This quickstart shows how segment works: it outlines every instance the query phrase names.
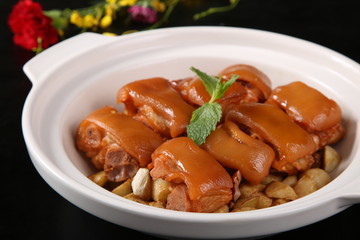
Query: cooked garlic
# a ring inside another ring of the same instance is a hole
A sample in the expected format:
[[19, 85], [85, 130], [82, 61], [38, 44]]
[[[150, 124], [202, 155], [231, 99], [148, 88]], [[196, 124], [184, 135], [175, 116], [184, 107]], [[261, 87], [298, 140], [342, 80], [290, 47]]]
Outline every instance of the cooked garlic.
[[112, 192], [120, 196], [125, 196], [131, 193], [132, 193], [131, 180], [132, 179], [128, 179], [128, 180], [118, 186], [112, 190]]
[[140, 168], [135, 175], [131, 183], [131, 185], [134, 195], [135, 195], [146, 201], [150, 200], [152, 196], [152, 183], [150, 174], [149, 169], [145, 168]]
[[295, 200], [297, 197], [297, 195], [292, 187], [287, 184], [282, 182], [274, 181], [269, 184], [265, 190], [266, 197], [267, 196], [271, 198], [281, 198], [289, 200]]
[[324, 150], [323, 167], [325, 171], [329, 173], [333, 171], [338, 165], [341, 159], [341, 158], [337, 151], [333, 148], [329, 146], [325, 146]]

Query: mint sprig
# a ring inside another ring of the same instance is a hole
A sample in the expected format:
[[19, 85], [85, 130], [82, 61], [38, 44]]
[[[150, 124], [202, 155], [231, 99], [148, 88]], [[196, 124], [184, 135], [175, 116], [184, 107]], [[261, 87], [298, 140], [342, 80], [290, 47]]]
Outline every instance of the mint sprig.
[[233, 75], [231, 79], [225, 82], [221, 82], [221, 76], [217, 77], [211, 76], [193, 67], [189, 68], [197, 74], [197, 75], [202, 81], [208, 93], [210, 94], [211, 98], [209, 102], [204, 104], [193, 112], [191, 118], [190, 123], [187, 127], [187, 133], [188, 137], [192, 139], [197, 145], [203, 144], [212, 131], [215, 131], [217, 123], [221, 120], [222, 114], [222, 110], [220, 105], [215, 101], [223, 97], [228, 88], [235, 82], [238, 77], [237, 75]]

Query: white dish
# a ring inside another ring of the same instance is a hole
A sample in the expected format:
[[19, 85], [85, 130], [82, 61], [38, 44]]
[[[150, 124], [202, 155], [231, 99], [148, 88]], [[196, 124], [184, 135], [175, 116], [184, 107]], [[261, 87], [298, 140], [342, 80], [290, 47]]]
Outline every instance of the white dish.
[[[24, 137], [33, 163], [38, 171], [48, 184], [64, 197], [77, 206], [105, 220], [136, 230], [167, 237], [215, 239], [245, 238], [263, 236], [293, 229], [319, 221], [343, 210], [352, 204], [360, 202], [360, 167], [359, 136], [360, 103], [356, 100], [360, 93], [360, 66], [353, 61], [331, 50], [309, 42], [278, 34], [256, 30], [222, 27], [183, 27], [148, 31], [117, 37], [108, 37], [91, 33], [85, 33], [59, 43], [30, 60], [24, 67], [24, 71], [33, 83], [33, 87], [25, 103], [22, 120]], [[225, 67], [237, 63], [243, 63], [253, 65], [267, 74], [273, 82], [273, 87], [296, 80], [300, 80], [318, 89], [338, 102], [342, 109], [347, 135], [336, 147], [344, 159], [332, 175], [334, 180], [323, 188], [305, 197], [276, 207], [240, 213], [208, 214], [179, 212], [146, 206], [125, 199], [111, 193], [88, 180], [86, 176], [92, 172], [89, 164], [79, 155], [74, 146], [74, 133], [80, 121], [90, 112], [105, 105], [115, 105], [116, 93], [121, 86], [130, 81], [157, 76], [173, 79], [194, 75], [189, 69], [191, 65], [211, 74], [216, 74]]]

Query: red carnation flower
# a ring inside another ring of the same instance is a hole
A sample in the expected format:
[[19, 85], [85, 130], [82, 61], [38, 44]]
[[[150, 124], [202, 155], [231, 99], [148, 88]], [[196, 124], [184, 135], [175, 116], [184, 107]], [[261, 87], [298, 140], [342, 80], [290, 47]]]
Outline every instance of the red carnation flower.
[[52, 25], [52, 19], [44, 15], [41, 5], [31, 0], [20, 0], [13, 8], [11, 13], [8, 19], [8, 23], [10, 28], [14, 34], [14, 38], [13, 39], [16, 44], [26, 49], [31, 50], [38, 49], [39, 47], [43, 49], [48, 48], [49, 46], [58, 42], [58, 35], [56, 29]]

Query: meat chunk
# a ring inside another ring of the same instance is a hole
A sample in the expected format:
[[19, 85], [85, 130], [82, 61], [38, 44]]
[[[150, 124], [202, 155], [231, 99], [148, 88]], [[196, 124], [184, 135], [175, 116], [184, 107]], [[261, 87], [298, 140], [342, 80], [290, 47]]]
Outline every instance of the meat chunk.
[[105, 134], [103, 130], [98, 128], [96, 125], [90, 122], [82, 122], [79, 126], [77, 133], [77, 146], [85, 152], [86, 152], [87, 156], [91, 158], [98, 154], [101, 148], [101, 142]]
[[258, 69], [252, 66], [243, 64], [238, 64], [227, 67], [219, 73], [223, 78], [228, 80], [234, 75], [239, 75], [237, 82], [241, 82], [244, 86], [247, 92], [248, 98], [256, 99], [256, 101], [250, 101], [253, 102], [263, 102], [267, 99], [271, 92], [271, 82], [267, 75]]
[[104, 167], [105, 174], [106, 174], [108, 179], [113, 182], [119, 182], [127, 180], [128, 178], [132, 178], [136, 173], [139, 168], [139, 163], [130, 155], [121, 149], [116, 143], [112, 145], [108, 146], [105, 156]]
[[[234, 104], [252, 102], [264, 102], [271, 92], [271, 83], [269, 78], [261, 71], [251, 66], [242, 64], [238, 64], [227, 67], [218, 74], [222, 77], [222, 81], [228, 81], [235, 75], [239, 76], [235, 82], [230, 86], [221, 99], [216, 101], [222, 106], [223, 112], [226, 112], [229, 107]], [[207, 91], [202, 81], [199, 77], [194, 77], [192, 78], [187, 78], [173, 81], [173, 86], [189, 104], [196, 106], [200, 106], [209, 101], [211, 97]]]
[[191, 201], [189, 198], [188, 190], [185, 184], [177, 184], [168, 196], [166, 206], [167, 209], [171, 209], [173, 210], [190, 212], [192, 209]]
[[185, 100], [192, 105], [196, 106], [200, 106], [209, 101], [211, 97], [209, 93], [207, 91], [203, 83], [199, 77], [189, 77], [191, 78], [186, 78], [178, 80], [172, 81], [172, 84], [174, 88], [175, 89], [180, 93], [184, 100]]
[[182, 210], [194, 212], [211, 212], [230, 202], [232, 198], [232, 179], [226, 170], [208, 153], [200, 148], [190, 139], [186, 137], [179, 137], [167, 141], [158, 147], [152, 155], [152, 161], [153, 168], [150, 173], [154, 179], [161, 178], [175, 185], [173, 190], [168, 197], [168, 201], [167, 208], [175, 210]]
[[186, 130], [186, 126], [189, 124], [194, 108], [184, 101], [178, 92], [174, 89], [169, 80], [162, 78], [151, 78], [149, 79], [141, 80], [129, 83], [123, 87], [118, 91], [117, 100], [118, 103], [125, 103], [127, 114], [141, 121], [163, 136], [168, 138], [172, 138], [183, 134]]
[[[191, 78], [187, 78], [178, 80], [172, 82], [174, 87], [181, 95], [184, 99], [186, 101], [192, 105], [196, 106], [200, 106], [210, 101], [211, 97], [207, 91], [202, 81], [199, 77], [195, 77]], [[247, 95], [247, 91], [245, 87], [239, 82], [234, 82], [228, 89], [225, 93], [223, 97], [216, 101], [221, 105], [223, 109], [226, 109], [229, 104], [243, 102], [253, 102], [259, 100], [251, 96]], [[222, 80], [227, 81], [226, 78]]]
[[76, 138], [76, 144], [79, 150], [83, 151], [91, 160], [97, 169], [104, 169], [109, 180], [116, 182], [123, 181], [133, 176], [139, 167], [144, 167], [151, 162], [151, 154], [163, 141], [160, 136], [140, 122], [124, 114], [118, 112], [112, 107], [106, 106], [89, 114], [79, 125]]
[[341, 123], [341, 110], [338, 104], [333, 100], [328, 98], [320, 92], [302, 82], [297, 81], [275, 88], [266, 102], [274, 105], [284, 110], [288, 114], [290, 118], [310, 133], [316, 134], [319, 138], [319, 143], [320, 147], [333, 143], [341, 139], [345, 132], [345, 131]]
[[263, 142], [249, 136], [238, 128], [239, 127], [234, 123], [230, 121], [227, 121], [220, 126], [207, 137], [206, 141], [201, 147], [215, 157], [223, 166], [240, 171], [241, 175], [252, 184], [259, 184], [265, 176], [269, 175], [269, 170], [275, 157], [275, 153], [272, 148]]
[[254, 133], [259, 136], [263, 141], [272, 146], [276, 153], [276, 157], [272, 164], [272, 167], [278, 170], [293, 174], [298, 170], [304, 170], [302, 169], [297, 169], [297, 166], [304, 166], [304, 164], [297, 164], [297, 161], [305, 161], [311, 161], [306, 165], [310, 166], [313, 160], [310, 156], [318, 149], [318, 146], [311, 135], [298, 125], [291, 120], [289, 116], [280, 109], [270, 104], [252, 103], [247, 103], [245, 104], [239, 104], [228, 112], [226, 116], [226, 120], [232, 121], [238, 124], [245, 131], [249, 133]]

